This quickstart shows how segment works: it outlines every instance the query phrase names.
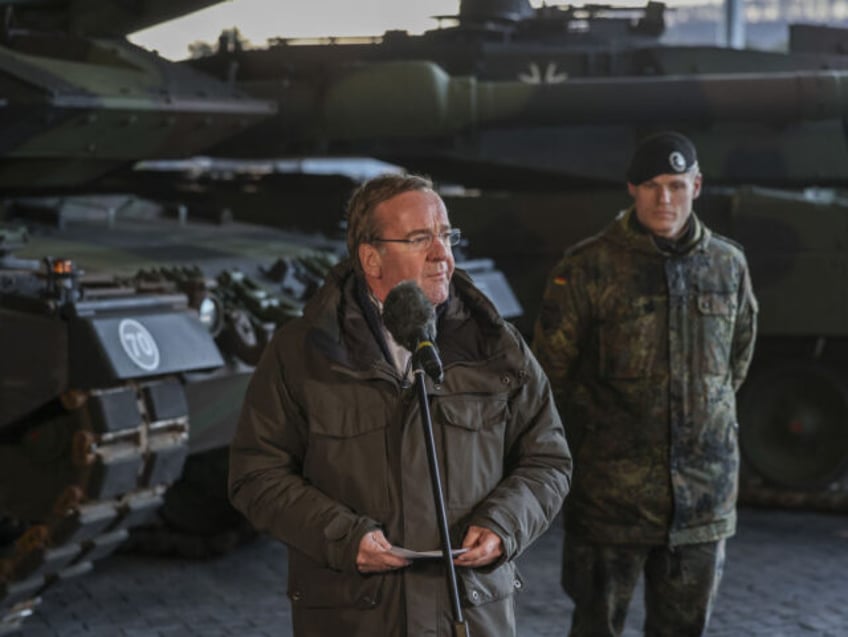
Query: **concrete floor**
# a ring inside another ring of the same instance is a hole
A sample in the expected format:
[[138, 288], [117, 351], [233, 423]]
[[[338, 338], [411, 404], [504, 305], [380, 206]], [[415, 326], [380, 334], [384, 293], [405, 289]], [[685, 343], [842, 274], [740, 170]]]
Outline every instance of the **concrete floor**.
[[[141, 557], [122, 553], [97, 564], [93, 573], [62, 583], [52, 589], [25, 626], [23, 637], [194, 637], [290, 637], [289, 606], [284, 594], [286, 549], [269, 539], [261, 539], [225, 556], [203, 561]], [[843, 637], [848, 634], [848, 516], [804, 512], [743, 509], [740, 513], [740, 531], [729, 543], [725, 574], [708, 637]], [[518, 561], [528, 585], [519, 598], [519, 635], [526, 637], [566, 636], [572, 607], [558, 585], [562, 531], [557, 523]], [[624, 635], [630, 637], [641, 634], [643, 615], [641, 599], [636, 595]]]

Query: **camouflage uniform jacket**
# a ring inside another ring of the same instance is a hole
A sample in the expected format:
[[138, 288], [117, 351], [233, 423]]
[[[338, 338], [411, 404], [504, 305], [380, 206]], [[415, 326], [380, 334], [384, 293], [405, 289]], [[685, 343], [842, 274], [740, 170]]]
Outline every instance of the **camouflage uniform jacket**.
[[686, 247], [675, 255], [660, 251], [650, 236], [631, 224], [632, 209], [622, 212], [603, 232], [571, 248], [551, 273], [535, 333], [535, 350], [550, 379], [574, 456], [573, 488], [566, 504], [566, 532], [593, 541], [613, 543], [687, 544], [717, 540], [734, 534], [739, 458], [735, 395], [746, 374], [753, 353], [757, 309], [743, 252], [736, 244], [711, 232], [693, 214], [694, 232]]

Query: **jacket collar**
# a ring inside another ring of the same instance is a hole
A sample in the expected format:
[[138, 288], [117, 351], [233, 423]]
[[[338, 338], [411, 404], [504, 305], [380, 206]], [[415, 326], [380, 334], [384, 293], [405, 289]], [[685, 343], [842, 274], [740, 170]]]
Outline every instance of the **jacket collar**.
[[[350, 368], [364, 370], [383, 365], [393, 367], [386, 343], [382, 335], [382, 318], [369, 298], [365, 282], [355, 271], [350, 260], [346, 259], [332, 268], [322, 287], [304, 308], [303, 320], [308, 323], [307, 336], [309, 343], [334, 362]], [[485, 360], [496, 355], [503, 348], [504, 321], [490, 300], [473, 283], [469, 275], [461, 269], [456, 269], [452, 278], [448, 300], [437, 308], [437, 342], [444, 365], [461, 360]], [[489, 338], [499, 332], [500, 338]]]
[[350, 368], [365, 369], [373, 367], [377, 362], [385, 359], [383, 339], [372, 330], [371, 323], [376, 310], [362, 291], [358, 282], [360, 278], [356, 273], [350, 259], [345, 259], [331, 269], [319, 291], [308, 301], [304, 309], [303, 319], [307, 324], [306, 337], [309, 344], [332, 361]]
[[515, 337], [505, 328], [505, 322], [487, 296], [474, 285], [470, 276], [464, 270], [456, 269], [451, 284], [451, 295], [439, 317], [437, 342], [444, 365], [462, 361], [486, 361], [501, 355], [508, 349], [508, 343], [513, 341]]
[[610, 240], [631, 249], [647, 254], [669, 256], [684, 256], [696, 251], [705, 251], [712, 236], [711, 232], [693, 211], [690, 217], [690, 223], [694, 224], [688, 238], [683, 245], [679, 246], [676, 252], [666, 252], [659, 247], [649, 232], [642, 231], [635, 221], [635, 207], [631, 207], [620, 212], [604, 233]]

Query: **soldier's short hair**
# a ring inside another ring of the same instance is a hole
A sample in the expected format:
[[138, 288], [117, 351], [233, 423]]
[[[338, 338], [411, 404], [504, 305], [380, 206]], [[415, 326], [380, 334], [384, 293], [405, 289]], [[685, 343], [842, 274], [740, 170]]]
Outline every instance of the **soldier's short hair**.
[[371, 179], [360, 185], [353, 193], [348, 202], [346, 215], [347, 223], [346, 240], [348, 251], [357, 270], [362, 273], [358, 252], [359, 245], [370, 242], [379, 237], [380, 230], [375, 218], [374, 211], [378, 205], [404, 192], [415, 191], [433, 190], [433, 182], [429, 177], [421, 175], [384, 174]]

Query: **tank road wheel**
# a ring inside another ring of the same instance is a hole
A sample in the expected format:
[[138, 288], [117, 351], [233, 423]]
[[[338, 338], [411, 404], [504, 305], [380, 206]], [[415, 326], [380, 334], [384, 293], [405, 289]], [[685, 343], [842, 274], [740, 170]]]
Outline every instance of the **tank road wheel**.
[[222, 332], [217, 339], [222, 351], [231, 352], [243, 361], [252, 366], [257, 365], [268, 340], [267, 334], [260, 324], [252, 320], [250, 316], [244, 310], [233, 310], [227, 314]]
[[848, 389], [845, 378], [830, 368], [815, 363], [797, 362], [759, 370], [743, 387], [740, 397], [740, 445], [743, 458], [753, 472], [775, 486], [805, 491], [821, 490], [848, 470]]

